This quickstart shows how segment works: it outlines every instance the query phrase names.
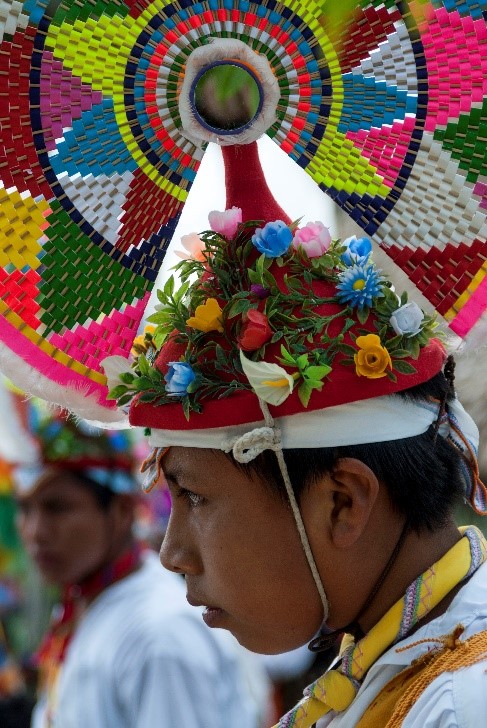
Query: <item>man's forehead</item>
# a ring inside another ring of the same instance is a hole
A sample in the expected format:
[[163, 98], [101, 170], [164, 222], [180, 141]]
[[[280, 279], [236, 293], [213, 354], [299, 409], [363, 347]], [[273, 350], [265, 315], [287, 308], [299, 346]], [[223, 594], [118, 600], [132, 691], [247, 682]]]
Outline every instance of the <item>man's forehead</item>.
[[79, 481], [75, 479], [71, 473], [55, 468], [47, 468], [27, 486], [23, 487], [21, 486], [16, 488], [16, 495], [18, 502], [23, 503], [46, 497], [58, 496], [59, 498], [66, 497], [70, 490], [70, 485], [79, 485]]

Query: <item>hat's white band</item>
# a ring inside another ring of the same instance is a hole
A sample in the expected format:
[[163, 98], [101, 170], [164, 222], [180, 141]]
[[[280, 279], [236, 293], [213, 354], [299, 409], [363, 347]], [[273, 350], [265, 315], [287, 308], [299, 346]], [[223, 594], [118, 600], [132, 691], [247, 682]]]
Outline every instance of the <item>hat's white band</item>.
[[[275, 418], [275, 426], [281, 430], [281, 441], [283, 449], [302, 448], [322, 448], [390, 441], [423, 434], [438, 417], [438, 407], [426, 402], [409, 401], [392, 395], [362, 400], [314, 411], [307, 411], [293, 415]], [[164, 447], [175, 446], [219, 449], [227, 452], [232, 449], [236, 439], [264, 425], [262, 421], [242, 425], [182, 431], [152, 429], [149, 440], [151, 447]], [[476, 427], [465, 412], [472, 424], [469, 428]]]

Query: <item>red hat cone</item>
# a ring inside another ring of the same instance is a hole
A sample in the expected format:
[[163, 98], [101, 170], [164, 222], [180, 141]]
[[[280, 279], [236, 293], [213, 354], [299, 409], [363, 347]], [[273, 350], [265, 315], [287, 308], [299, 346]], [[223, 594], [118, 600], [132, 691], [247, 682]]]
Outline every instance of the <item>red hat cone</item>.
[[261, 164], [256, 141], [244, 146], [237, 145], [222, 147], [222, 152], [225, 166], [226, 208], [237, 207], [241, 209], [243, 222], [254, 220], [267, 222], [281, 220], [287, 224], [291, 223], [291, 220], [274, 198], [267, 184]]

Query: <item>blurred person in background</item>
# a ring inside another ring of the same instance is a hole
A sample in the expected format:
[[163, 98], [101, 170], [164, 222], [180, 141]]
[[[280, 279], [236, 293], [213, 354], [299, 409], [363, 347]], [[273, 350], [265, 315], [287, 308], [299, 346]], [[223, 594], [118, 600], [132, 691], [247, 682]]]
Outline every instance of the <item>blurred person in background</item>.
[[250, 683], [259, 673], [259, 665], [223, 632], [211, 632], [202, 621], [200, 613], [186, 602], [184, 580], [161, 568], [157, 555], [142, 548], [133, 535], [137, 488], [125, 433], [100, 432], [57, 416], [37, 424], [42, 462], [16, 469], [19, 531], [26, 547], [46, 581], [62, 588], [62, 603], [56, 608], [50, 628], [36, 655], [40, 674], [39, 700], [34, 711], [32, 727], [78, 728], [148, 728], [168, 726], [258, 728], [261, 705]]
[[33, 703], [32, 699], [28, 692], [20, 661], [15, 653], [11, 637], [15, 627], [11, 624], [22, 604], [22, 595], [19, 583], [19, 563], [21, 556], [18, 539], [15, 528], [15, 505], [12, 492], [11, 465], [0, 457], [0, 727], [5, 728], [29, 728]]

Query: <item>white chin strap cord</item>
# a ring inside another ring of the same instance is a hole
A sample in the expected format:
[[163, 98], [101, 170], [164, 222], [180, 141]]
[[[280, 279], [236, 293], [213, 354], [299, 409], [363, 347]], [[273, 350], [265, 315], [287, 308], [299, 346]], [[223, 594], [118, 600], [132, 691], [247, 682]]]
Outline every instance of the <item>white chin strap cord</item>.
[[265, 402], [259, 398], [259, 402], [265, 421], [265, 426], [257, 428], [235, 439], [229, 451], [237, 462], [246, 464], [253, 460], [264, 451], [269, 449], [275, 452], [288, 497], [304, 552], [320, 597], [323, 609], [323, 616], [322, 623], [327, 621], [329, 610], [329, 605], [310, 545], [304, 524], [290, 479], [282, 448], [281, 433], [279, 428], [275, 426], [274, 421]]

